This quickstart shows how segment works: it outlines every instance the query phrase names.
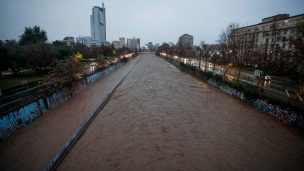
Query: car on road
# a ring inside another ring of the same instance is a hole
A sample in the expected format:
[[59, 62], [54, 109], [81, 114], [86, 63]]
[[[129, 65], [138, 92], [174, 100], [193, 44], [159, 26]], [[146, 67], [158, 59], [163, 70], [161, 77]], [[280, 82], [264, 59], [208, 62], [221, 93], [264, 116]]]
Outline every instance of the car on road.
[[263, 78], [267, 81], [270, 81], [271, 79], [272, 78], [268, 75], [267, 75]]

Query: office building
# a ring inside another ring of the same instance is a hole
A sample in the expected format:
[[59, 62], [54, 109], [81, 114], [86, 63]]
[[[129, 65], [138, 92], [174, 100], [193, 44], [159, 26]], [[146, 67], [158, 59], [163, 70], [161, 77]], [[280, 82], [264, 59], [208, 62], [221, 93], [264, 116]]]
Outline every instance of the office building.
[[106, 41], [106, 14], [105, 10], [104, 3], [102, 3], [102, 7], [94, 6], [92, 10], [92, 15], [90, 16], [91, 26], [91, 36], [92, 38], [101, 40], [102, 43], [105, 43]]
[[62, 40], [67, 43], [68, 46], [71, 46], [75, 44], [75, 42], [74, 37], [66, 37]]
[[188, 34], [184, 34], [180, 36], [178, 41], [178, 45], [183, 46], [183, 47], [188, 49], [189, 48], [193, 48], [193, 36]]
[[125, 38], [124, 37], [120, 37], [119, 40], [119, 47], [122, 48], [126, 46], [125, 43]]
[[98, 39], [87, 36], [83, 37], [77, 37], [76, 40], [77, 43], [83, 44], [89, 47], [96, 46], [102, 46], [106, 44], [107, 43], [103, 43], [99, 40], [101, 39]]
[[140, 46], [140, 39], [138, 38], [128, 38], [127, 41], [127, 47], [131, 50], [139, 50]]
[[104, 3], [102, 3], [102, 7], [94, 6], [92, 9], [92, 14], [90, 15], [91, 31], [91, 37], [87, 36], [81, 37], [76, 38], [76, 42], [79, 43], [83, 44], [89, 47], [94, 46], [92, 45], [99, 46], [105, 46], [109, 44], [106, 40], [106, 13], [104, 5]]

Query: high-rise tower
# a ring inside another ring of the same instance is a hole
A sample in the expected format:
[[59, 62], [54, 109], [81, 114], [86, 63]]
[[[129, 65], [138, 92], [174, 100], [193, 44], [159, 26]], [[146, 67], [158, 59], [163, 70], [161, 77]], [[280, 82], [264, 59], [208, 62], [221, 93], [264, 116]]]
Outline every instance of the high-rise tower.
[[104, 5], [104, 3], [102, 3], [102, 7], [94, 6], [92, 10], [92, 15], [90, 16], [91, 24], [91, 36], [93, 39], [97, 39], [101, 41], [101, 42], [103, 45], [106, 41], [106, 13]]

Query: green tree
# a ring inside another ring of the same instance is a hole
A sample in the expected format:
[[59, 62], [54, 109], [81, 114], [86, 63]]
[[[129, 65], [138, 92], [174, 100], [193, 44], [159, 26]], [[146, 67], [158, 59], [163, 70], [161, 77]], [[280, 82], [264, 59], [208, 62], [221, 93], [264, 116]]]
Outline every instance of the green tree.
[[43, 30], [39, 29], [41, 28], [37, 26], [32, 27], [34, 28], [29, 27], [25, 27], [24, 33], [20, 36], [20, 42], [19, 40], [20, 45], [35, 44], [39, 42], [46, 42], [47, 40], [47, 33]]
[[72, 51], [72, 47], [68, 46], [66, 42], [60, 41], [54, 41], [53, 44], [56, 55], [56, 58], [59, 59], [64, 59], [68, 57], [72, 56], [73, 52]]
[[5, 46], [4, 41], [3, 43], [0, 39], [0, 79], [2, 76], [2, 71], [8, 68], [9, 64], [8, 66], [8, 52]]
[[6, 48], [7, 52], [7, 66], [12, 70], [15, 75], [19, 75], [20, 73], [21, 68], [23, 68], [27, 66], [27, 59], [25, 55], [22, 47], [14, 40], [6, 40], [4, 47]]
[[26, 55], [27, 55], [29, 63], [29, 66], [37, 70], [40, 74], [41, 75], [43, 74], [42, 70], [46, 68], [44, 67], [47, 67], [54, 61], [55, 57], [55, 52], [53, 46], [50, 44], [48, 44], [41, 42], [35, 44], [31, 44], [24, 46], [24, 50]]
[[[83, 71], [84, 63], [80, 62], [71, 57], [63, 60], [59, 60], [55, 62], [55, 64], [47, 74], [43, 76], [39, 83], [41, 85], [50, 85], [42, 92], [41, 96], [47, 109], [48, 109], [48, 104], [46, 99], [47, 95], [54, 92], [58, 90], [62, 90], [66, 88], [70, 88], [73, 84], [83, 78], [84, 74], [84, 69]], [[79, 52], [80, 56], [82, 55]]]
[[92, 52], [91, 52], [90, 48], [80, 43], [76, 43], [74, 47], [73, 48], [73, 54], [77, 53], [78, 52], [84, 55], [82, 56], [86, 59], [93, 58]]
[[102, 46], [101, 48], [101, 52], [103, 56], [109, 57], [113, 57], [113, 48], [108, 46]]

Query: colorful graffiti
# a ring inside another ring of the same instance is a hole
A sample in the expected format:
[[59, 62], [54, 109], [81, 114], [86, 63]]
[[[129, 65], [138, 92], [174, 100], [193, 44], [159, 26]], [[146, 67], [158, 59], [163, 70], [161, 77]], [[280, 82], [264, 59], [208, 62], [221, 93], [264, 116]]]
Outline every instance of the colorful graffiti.
[[[293, 111], [288, 108], [284, 108], [284, 107], [278, 105], [274, 105], [268, 102], [267, 100], [259, 99], [252, 100], [250, 101], [246, 99], [244, 93], [233, 88], [227, 85], [217, 81], [213, 79], [210, 79], [206, 80], [209, 84], [218, 88], [222, 91], [249, 104], [253, 107], [281, 121], [285, 124], [292, 127], [300, 129], [302, 131], [304, 131], [304, 117], [301, 113], [297, 113]], [[177, 66], [178, 66], [176, 62], [175, 64]]]
[[230, 86], [224, 84], [220, 84], [214, 80], [212, 79], [210, 79], [206, 81], [208, 82], [208, 83], [214, 86], [219, 88], [221, 90], [230, 95], [232, 95], [232, 96], [241, 100], [245, 100], [245, 98], [244, 93], [241, 92], [235, 89], [230, 87]]
[[283, 122], [283, 123], [293, 127], [299, 128], [299, 129], [304, 131], [304, 117], [301, 115], [289, 109], [285, 109], [278, 105], [274, 105], [268, 102], [267, 100], [257, 99], [251, 101], [247, 101], [243, 93], [237, 90], [230, 87], [231, 86], [221, 84], [212, 79], [208, 79], [207, 82], [212, 85], [219, 88], [221, 90], [235, 97], [248, 103], [255, 108]]
[[[17, 130], [22, 128], [29, 124], [33, 121], [42, 116], [47, 110], [43, 99], [39, 99], [26, 105], [8, 114], [1, 117], [0, 120], [0, 139], [3, 140], [14, 134]], [[107, 74], [111, 73], [116, 69], [122, 65], [119, 63], [109, 67], [102, 71], [100, 71], [88, 76], [82, 80], [72, 85], [71, 89], [67, 89], [60, 91], [54, 92], [54, 93], [46, 97], [46, 101], [50, 110], [54, 108], [76, 94], [82, 90], [86, 87], [92, 84]]]
[[271, 116], [276, 118], [277, 119], [290, 126], [296, 127], [302, 130], [304, 130], [304, 117], [288, 109], [284, 109], [277, 105], [270, 104], [267, 100], [257, 99], [253, 101], [251, 101], [251, 105], [257, 109], [261, 111], [270, 115]]

